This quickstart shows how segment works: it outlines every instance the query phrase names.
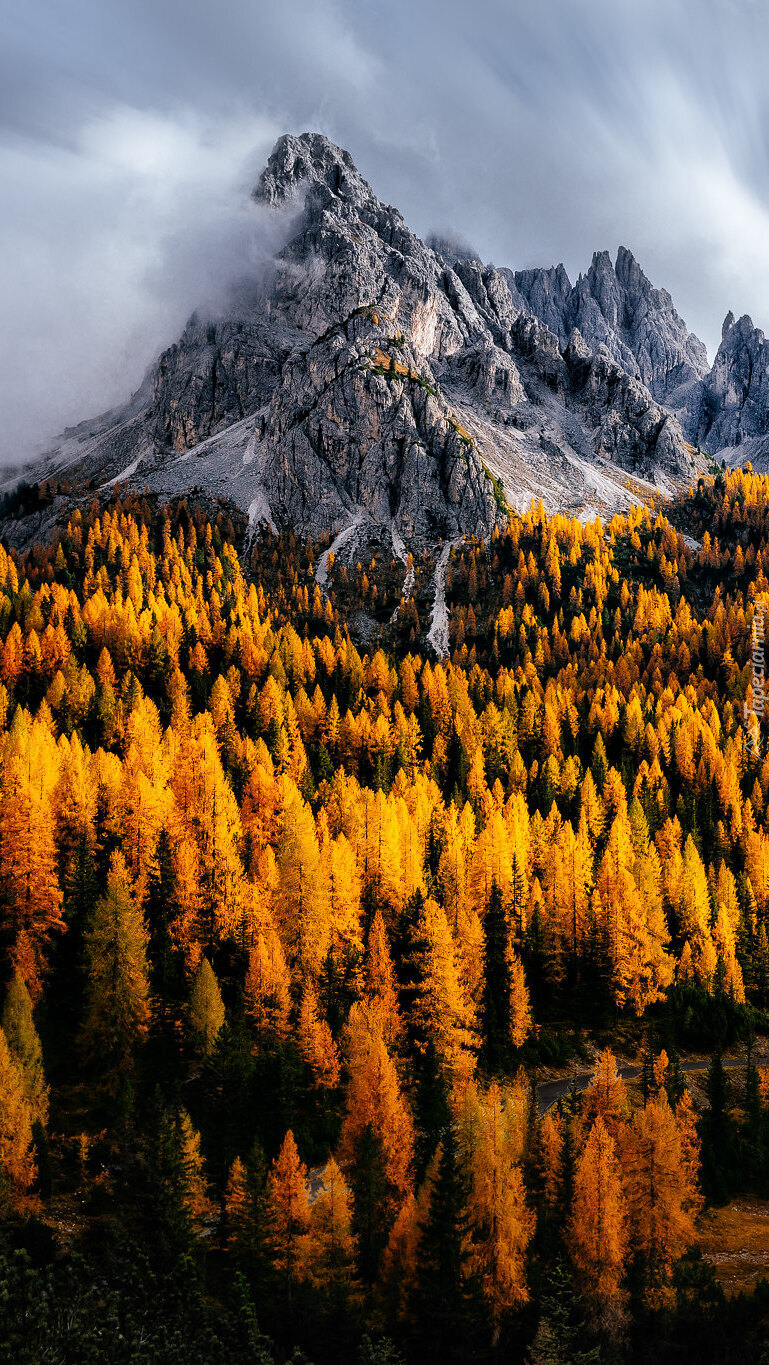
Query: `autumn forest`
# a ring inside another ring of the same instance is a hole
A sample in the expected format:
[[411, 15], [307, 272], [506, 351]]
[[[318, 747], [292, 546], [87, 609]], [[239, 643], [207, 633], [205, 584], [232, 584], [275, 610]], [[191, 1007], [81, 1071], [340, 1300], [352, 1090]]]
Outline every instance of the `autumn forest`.
[[[674, 501], [587, 524], [534, 507], [487, 542], [454, 546], [448, 568], [449, 657], [439, 660], [426, 642], [434, 561], [412, 559], [414, 594], [402, 601], [403, 569], [385, 546], [314, 577], [327, 545], [249, 532], [232, 508], [193, 497], [169, 506], [116, 490], [68, 512], [49, 542], [27, 553], [0, 551], [0, 1359], [19, 1362], [311, 1362], [315, 1365], [419, 1365], [423, 1362], [767, 1362], [769, 1282], [729, 1295], [698, 1244], [708, 1210], [769, 1196], [769, 760], [753, 710], [753, 618], [769, 596], [769, 482], [749, 469], [706, 477]], [[16, 494], [20, 511], [49, 504], [55, 490], [42, 485]]]

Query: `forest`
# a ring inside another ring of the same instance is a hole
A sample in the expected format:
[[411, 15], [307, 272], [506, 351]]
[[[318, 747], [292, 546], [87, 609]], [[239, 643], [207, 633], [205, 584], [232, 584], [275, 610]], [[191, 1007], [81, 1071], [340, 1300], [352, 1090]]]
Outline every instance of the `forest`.
[[[769, 1200], [769, 759], [753, 669], [754, 620], [769, 597], [769, 479], [747, 469], [705, 477], [676, 499], [587, 524], [534, 506], [487, 542], [455, 546], [448, 567], [449, 657], [439, 660], [425, 641], [434, 561], [410, 558], [414, 595], [400, 599], [405, 569], [383, 545], [362, 563], [328, 562], [323, 587], [314, 574], [327, 545], [249, 531], [232, 507], [193, 495], [169, 506], [117, 488], [80, 500], [45, 543], [24, 554], [0, 548], [0, 1359], [17, 1362], [230, 1362], [380, 1365], [525, 1362], [530, 1365], [769, 1361], [769, 1282], [729, 1295], [698, 1247], [702, 1212], [740, 1197]], [[543, 1080], [588, 1074], [548, 1108], [539, 1101]], [[50, 505], [55, 489], [24, 487], [19, 513]], [[707, 1069], [704, 1091], [692, 1092], [685, 1065], [695, 1055]], [[619, 1074], [626, 1060], [639, 1063], [636, 1081]]]

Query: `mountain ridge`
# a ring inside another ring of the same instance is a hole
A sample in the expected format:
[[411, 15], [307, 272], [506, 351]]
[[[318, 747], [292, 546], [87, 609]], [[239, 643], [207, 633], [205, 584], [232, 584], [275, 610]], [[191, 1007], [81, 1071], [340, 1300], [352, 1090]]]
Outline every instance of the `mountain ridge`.
[[[734, 446], [763, 440], [769, 392], [764, 336], [744, 320], [729, 326], [711, 371], [703, 344], [687, 330], [668, 293], [652, 286], [630, 251], [599, 252], [573, 286], [563, 268], [521, 271], [485, 264], [468, 249], [419, 239], [396, 209], [382, 203], [347, 153], [317, 132], [279, 138], [252, 193], [257, 206], [282, 220], [286, 239], [262, 273], [242, 283], [219, 318], [192, 316], [178, 341], [164, 351], [128, 405], [70, 430], [31, 471], [37, 479], [64, 475], [76, 485], [127, 482], [169, 497], [199, 487], [237, 503], [251, 522], [335, 537], [354, 521], [391, 534], [412, 551], [466, 535], [487, 536], [506, 519], [508, 504], [521, 510], [534, 498], [584, 518], [689, 482], [695, 472], [694, 443], [714, 454], [726, 432]], [[745, 367], [757, 373], [743, 395]]]

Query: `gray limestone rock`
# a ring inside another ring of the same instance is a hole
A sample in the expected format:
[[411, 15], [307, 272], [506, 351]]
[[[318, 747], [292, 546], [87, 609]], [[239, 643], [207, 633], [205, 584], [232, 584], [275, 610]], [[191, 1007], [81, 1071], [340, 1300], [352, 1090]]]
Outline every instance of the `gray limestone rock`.
[[699, 443], [712, 455], [767, 436], [769, 432], [769, 343], [760, 329], [756, 328], [747, 314], [736, 321], [730, 311], [724, 322], [721, 341], [712, 369], [702, 384], [700, 417], [697, 435]]
[[574, 332], [565, 355], [575, 396], [584, 406], [596, 431], [595, 448], [598, 455], [616, 463], [629, 472], [653, 479], [658, 472], [676, 477], [682, 473], [681, 451], [685, 443], [678, 420], [653, 399], [647, 388], [618, 365], [602, 344], [593, 354], [579, 332]]
[[556, 267], [518, 271], [513, 275], [515, 287], [526, 303], [526, 309], [556, 336], [561, 344], [565, 344], [572, 327], [569, 321], [572, 287], [564, 267], [561, 263]]
[[668, 404], [677, 391], [705, 376], [708, 366], [704, 345], [688, 331], [667, 292], [652, 286], [630, 251], [620, 246], [614, 265], [607, 251], [595, 253], [589, 270], [572, 287], [563, 267], [515, 273], [516, 286], [526, 300], [529, 310], [566, 344], [572, 329], [577, 327], [592, 351], [603, 345], [614, 360], [632, 376], [641, 380], [657, 400]]

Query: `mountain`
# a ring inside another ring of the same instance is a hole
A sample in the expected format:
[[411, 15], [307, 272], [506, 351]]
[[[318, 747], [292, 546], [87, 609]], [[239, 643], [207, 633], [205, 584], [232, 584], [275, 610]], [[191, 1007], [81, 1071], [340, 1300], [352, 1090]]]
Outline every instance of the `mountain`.
[[595, 253], [589, 270], [571, 286], [562, 264], [554, 269], [515, 272], [515, 284], [535, 315], [557, 334], [562, 345], [566, 345], [573, 328], [578, 329], [591, 351], [603, 344], [614, 361], [646, 386], [658, 402], [675, 408], [682, 405], [683, 393], [708, 373], [708, 360], [704, 344], [686, 328], [667, 292], [653, 287], [629, 250], [620, 246], [614, 265], [607, 251]]
[[689, 335], [664, 292], [653, 290], [628, 253], [621, 252], [615, 269], [602, 255], [572, 290], [563, 271], [514, 273], [483, 264], [468, 247], [418, 239], [395, 209], [380, 202], [347, 153], [317, 133], [279, 138], [254, 191], [254, 202], [282, 228], [284, 244], [267, 266], [239, 285], [218, 317], [192, 316], [180, 339], [162, 355], [128, 405], [67, 432], [33, 473], [102, 485], [121, 480], [168, 496], [199, 487], [232, 500], [257, 524], [290, 525], [303, 533], [343, 535], [353, 525], [391, 536], [400, 553], [469, 534], [485, 536], [506, 518], [506, 506], [526, 507], [533, 496], [585, 515], [627, 504], [631, 483], [640, 494], [690, 479], [694, 466], [678, 420], [655, 396], [697, 377], [704, 364], [702, 346]]
[[686, 438], [709, 455], [733, 463], [753, 462], [758, 469], [769, 469], [769, 343], [747, 314], [736, 321], [732, 313], [727, 314], [713, 367], [709, 367], [705, 348], [676, 312], [669, 294], [652, 286], [630, 252], [621, 246], [614, 266], [607, 252], [595, 253], [590, 269], [572, 287], [563, 266], [514, 272], [514, 285], [529, 310], [557, 335], [562, 346], [576, 327], [592, 351], [602, 346], [627, 373], [640, 379], [660, 404], [676, 415]]
[[769, 345], [762, 331], [754, 327], [751, 318], [746, 315], [736, 321], [731, 311], [724, 321], [721, 341], [712, 369], [702, 383], [696, 435], [697, 442], [712, 455], [742, 463], [749, 459], [759, 468], [769, 469]]

